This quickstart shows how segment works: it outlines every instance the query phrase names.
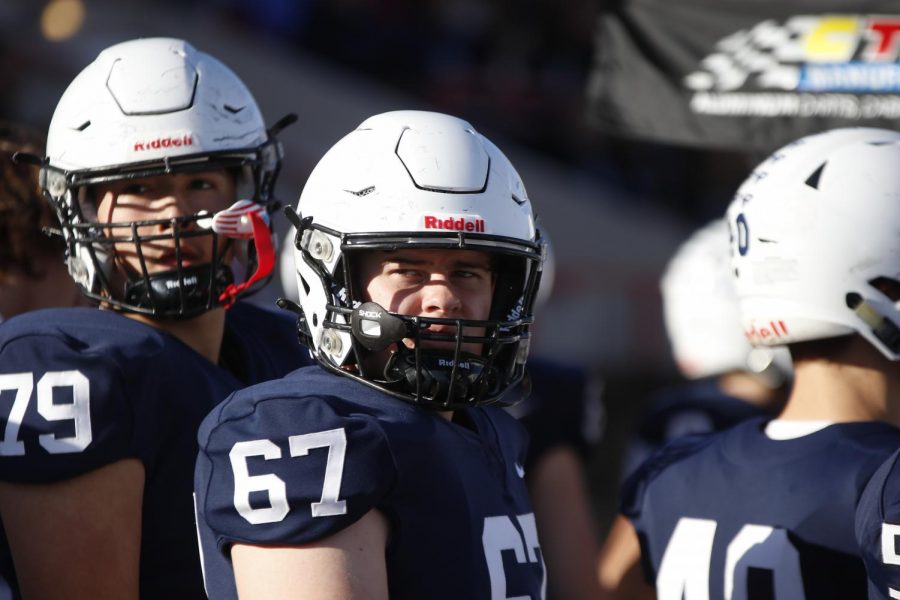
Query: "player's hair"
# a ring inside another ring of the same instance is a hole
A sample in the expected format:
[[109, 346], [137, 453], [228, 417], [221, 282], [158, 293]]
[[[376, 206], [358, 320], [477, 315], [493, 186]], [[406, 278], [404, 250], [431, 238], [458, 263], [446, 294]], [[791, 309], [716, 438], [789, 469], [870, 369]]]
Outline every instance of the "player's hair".
[[38, 168], [31, 164], [13, 161], [12, 156], [18, 151], [39, 155], [43, 154], [45, 136], [39, 130], [23, 124], [0, 121], [0, 274], [15, 272], [36, 279], [43, 276], [37, 259], [57, 255], [63, 261], [64, 245], [61, 238], [53, 238], [42, 232], [45, 227], [58, 227], [58, 223], [49, 205], [43, 198], [38, 179]]

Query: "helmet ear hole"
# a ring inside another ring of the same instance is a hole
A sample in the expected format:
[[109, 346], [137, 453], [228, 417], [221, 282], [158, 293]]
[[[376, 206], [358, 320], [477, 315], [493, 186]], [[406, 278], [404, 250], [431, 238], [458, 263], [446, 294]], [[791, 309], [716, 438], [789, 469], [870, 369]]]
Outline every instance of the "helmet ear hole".
[[868, 281], [868, 283], [873, 287], [878, 290], [886, 296], [893, 302], [900, 300], [900, 281], [888, 277], [880, 276]]

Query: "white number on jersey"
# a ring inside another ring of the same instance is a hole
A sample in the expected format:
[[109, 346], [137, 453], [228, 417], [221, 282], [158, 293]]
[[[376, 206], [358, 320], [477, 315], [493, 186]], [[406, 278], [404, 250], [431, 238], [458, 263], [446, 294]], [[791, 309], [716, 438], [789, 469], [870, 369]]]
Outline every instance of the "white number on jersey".
[[[885, 565], [900, 565], [900, 554], [897, 553], [897, 538], [900, 537], [900, 525], [886, 523], [882, 523], [882, 530], [881, 542], [882, 550], [882, 560]], [[889, 587], [888, 590], [889, 597], [893, 599], [900, 599], [900, 590]]]
[[664, 553], [656, 581], [658, 600], [708, 600], [710, 562], [716, 525], [715, 521], [703, 519], [681, 518], [677, 524]]
[[[771, 571], [775, 598], [789, 600], [804, 600], [804, 595], [800, 567], [799, 554], [788, 538], [786, 530], [761, 525], [748, 524], [743, 527], [727, 546], [723, 595], [726, 600], [746, 600], [747, 576], [750, 568]], [[658, 600], [709, 600], [710, 565], [717, 523], [711, 520], [682, 517], [678, 522], [663, 555], [656, 581]]]
[[[46, 421], [72, 421], [74, 426], [74, 435], [67, 437], [58, 437], [53, 434], [43, 434], [38, 437], [39, 444], [48, 452], [53, 454], [81, 452], [92, 442], [92, 434], [90, 416], [90, 382], [79, 370], [46, 372], [36, 385], [37, 411]], [[33, 372], [0, 375], [0, 391], [15, 390], [16, 394], [11, 404], [2, 440], [0, 440], [0, 456], [21, 456], [25, 454], [25, 443], [19, 439], [19, 432], [35, 387]], [[71, 388], [72, 403], [57, 404], [53, 402], [54, 388]]]
[[546, 571], [537, 552], [540, 548], [533, 512], [516, 517], [522, 531], [521, 535], [509, 516], [497, 516], [485, 518], [482, 540], [491, 583], [491, 600], [530, 600], [527, 596], [508, 598], [506, 594], [507, 584], [502, 555], [503, 550], [512, 550], [518, 563], [539, 563], [544, 573], [542, 584], [541, 599], [546, 596]]
[[[285, 482], [275, 474], [250, 475], [247, 464], [248, 457], [261, 457], [267, 460], [282, 459], [281, 449], [269, 439], [260, 439], [235, 443], [229, 454], [235, 482], [234, 493], [234, 505], [239, 514], [251, 524], [278, 523], [286, 517], [290, 509], [287, 497]], [[307, 456], [310, 449], [328, 447], [321, 499], [310, 504], [312, 517], [336, 516], [346, 514], [346, 501], [338, 499], [342, 478], [347, 444], [345, 430], [340, 428], [320, 432], [290, 436], [288, 440], [291, 457]], [[250, 493], [265, 491], [269, 499], [269, 507], [253, 508], [250, 504]]]

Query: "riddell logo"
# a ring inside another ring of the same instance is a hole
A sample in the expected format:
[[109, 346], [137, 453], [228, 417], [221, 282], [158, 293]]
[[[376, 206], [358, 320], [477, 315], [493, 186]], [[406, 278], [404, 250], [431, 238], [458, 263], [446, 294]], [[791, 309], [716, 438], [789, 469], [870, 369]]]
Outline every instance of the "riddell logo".
[[[196, 286], [198, 283], [198, 279], [196, 275], [192, 275], [194, 276], [184, 277], [184, 283], [185, 287]], [[166, 280], [165, 283], [166, 288], [170, 290], [178, 288], [180, 284], [177, 280]]]
[[472, 232], [485, 232], [485, 221], [480, 218], [464, 217], [440, 219], [434, 216], [424, 216], [424, 225], [425, 229], [431, 229]]
[[[455, 361], [446, 359], [438, 359], [437, 363], [439, 367], [451, 368], [454, 367]], [[459, 364], [459, 368], [469, 370], [472, 368], [468, 361], [461, 361]]]
[[193, 146], [193, 139], [192, 134], [188, 133], [180, 136], [171, 136], [161, 137], [151, 140], [134, 142], [133, 147], [133, 152], [139, 152], [157, 149], [174, 147]]
[[763, 341], [772, 338], [780, 338], [787, 337], [789, 333], [783, 320], [776, 321], [771, 321], [766, 325], [762, 326], [752, 325], [749, 329], [745, 331], [745, 335], [750, 342]]

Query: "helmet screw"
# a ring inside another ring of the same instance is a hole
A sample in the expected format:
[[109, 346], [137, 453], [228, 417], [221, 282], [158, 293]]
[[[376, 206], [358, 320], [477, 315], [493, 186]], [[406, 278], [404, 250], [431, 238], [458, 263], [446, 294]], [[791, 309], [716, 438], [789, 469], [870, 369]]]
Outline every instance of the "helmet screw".
[[329, 354], [336, 355], [340, 353], [342, 348], [342, 344], [340, 338], [337, 333], [330, 329], [326, 329], [322, 333], [320, 340], [320, 345], [323, 350]]

